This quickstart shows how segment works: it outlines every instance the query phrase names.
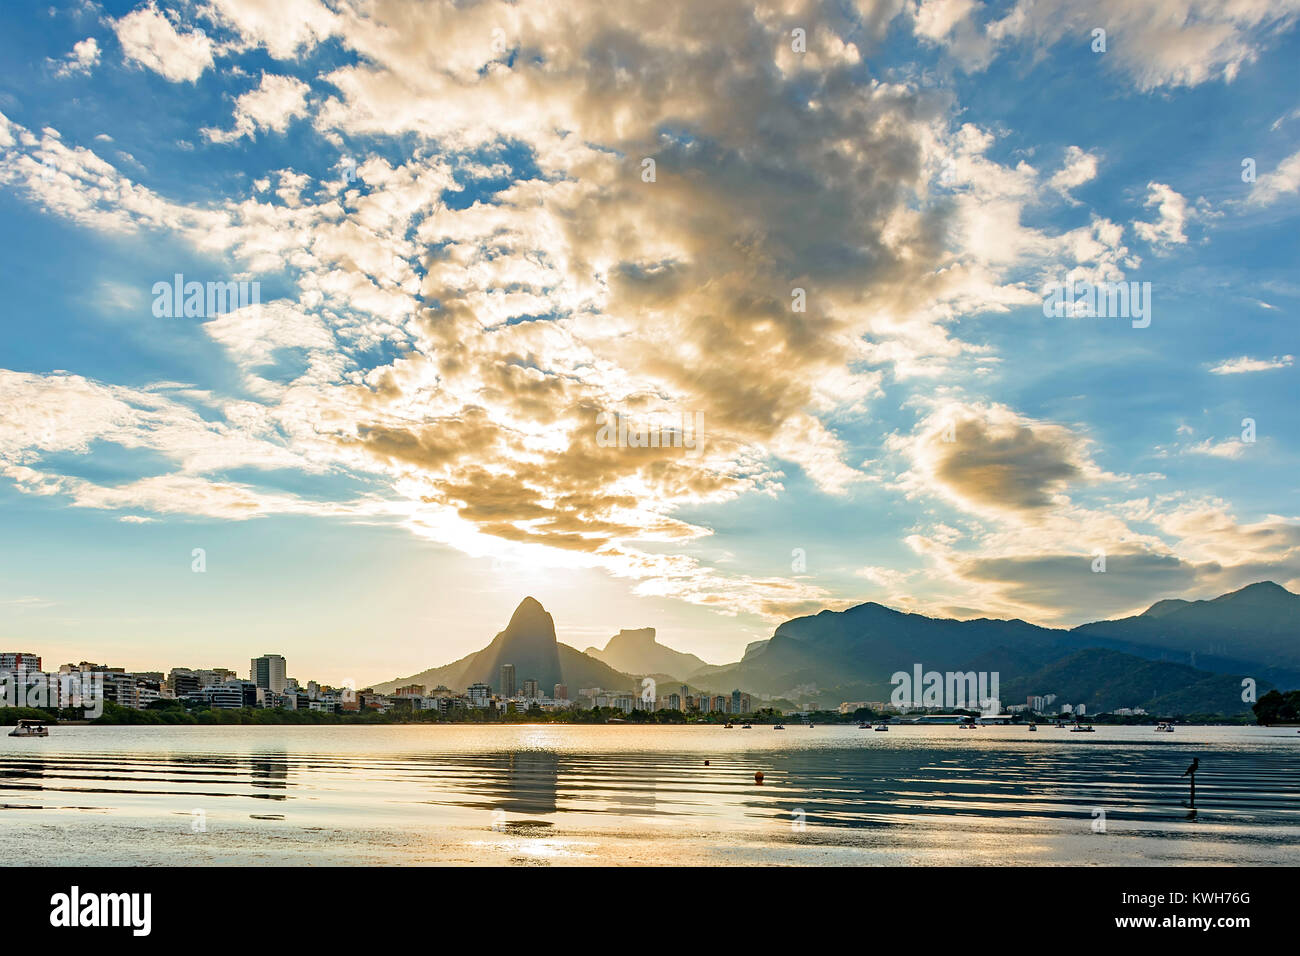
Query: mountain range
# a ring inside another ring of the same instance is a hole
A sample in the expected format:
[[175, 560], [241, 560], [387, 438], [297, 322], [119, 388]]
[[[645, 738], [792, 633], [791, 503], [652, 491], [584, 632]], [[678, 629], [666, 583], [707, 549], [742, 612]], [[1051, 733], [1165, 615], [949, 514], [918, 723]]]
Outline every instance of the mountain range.
[[1133, 617], [1085, 624], [1071, 629], [1045, 628], [1019, 620], [930, 618], [870, 603], [793, 619], [778, 626], [770, 639], [749, 644], [739, 662], [718, 666], [658, 643], [654, 628], [623, 629], [602, 648], [589, 647], [585, 653], [557, 641], [552, 616], [531, 596], [520, 603], [508, 625], [486, 648], [447, 665], [374, 686], [381, 693], [410, 682], [459, 690], [476, 681], [499, 688], [501, 663], [514, 663], [518, 680], [536, 679], [545, 695], [559, 682], [575, 691], [587, 685], [632, 692], [646, 675], [662, 682], [688, 683], [693, 692], [728, 693], [736, 687], [761, 697], [797, 702], [804, 707], [831, 708], [846, 700], [887, 701], [893, 691], [890, 675], [921, 664], [925, 670], [998, 672], [1003, 702], [1022, 701], [1027, 695], [1055, 693], [1062, 702], [1087, 704], [1090, 711], [1126, 706], [1144, 708], [1153, 713], [1237, 713], [1249, 710], [1250, 702], [1242, 699], [1242, 679], [1254, 679], [1258, 696], [1274, 686], [1300, 687], [1300, 644], [1295, 637], [1300, 618], [1300, 597], [1273, 582], [1261, 582], [1207, 601], [1163, 600]]

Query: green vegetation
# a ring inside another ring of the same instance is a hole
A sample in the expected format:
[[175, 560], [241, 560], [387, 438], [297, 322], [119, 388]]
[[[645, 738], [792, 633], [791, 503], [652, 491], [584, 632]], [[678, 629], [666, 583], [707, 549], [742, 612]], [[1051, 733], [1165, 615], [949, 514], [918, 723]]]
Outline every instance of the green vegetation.
[[1289, 691], [1284, 694], [1276, 690], [1271, 690], [1255, 703], [1253, 708], [1258, 724], [1265, 726], [1300, 723], [1300, 690]]

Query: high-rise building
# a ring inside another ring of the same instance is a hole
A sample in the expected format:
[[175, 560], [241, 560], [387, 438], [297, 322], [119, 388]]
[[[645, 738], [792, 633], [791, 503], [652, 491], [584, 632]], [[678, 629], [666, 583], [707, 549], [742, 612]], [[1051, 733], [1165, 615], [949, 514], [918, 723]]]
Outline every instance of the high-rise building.
[[513, 664], [502, 664], [500, 670], [500, 693], [502, 697], [511, 698], [515, 696], [516, 690], [516, 685], [515, 668]]
[[20, 669], [30, 672], [41, 672], [41, 656], [25, 652], [0, 652], [0, 671], [16, 671]]
[[558, 700], [568, 700], [568, 692], [567, 685], [563, 684], [554, 684], [553, 699]]
[[738, 689], [734, 689], [731, 695], [731, 713], [742, 713], [741, 702], [742, 692]]
[[481, 683], [475, 683], [468, 686], [466, 694], [471, 708], [482, 709], [488, 707], [490, 701], [491, 689], [488, 685]]
[[268, 689], [277, 694], [282, 694], [286, 686], [286, 661], [283, 656], [275, 654], [266, 654], [261, 657], [252, 659], [250, 663], [250, 680], [256, 687]]
[[523, 681], [521, 692], [521, 696], [527, 699], [536, 699], [540, 698], [540, 694], [537, 680], [533, 679], [528, 679]]

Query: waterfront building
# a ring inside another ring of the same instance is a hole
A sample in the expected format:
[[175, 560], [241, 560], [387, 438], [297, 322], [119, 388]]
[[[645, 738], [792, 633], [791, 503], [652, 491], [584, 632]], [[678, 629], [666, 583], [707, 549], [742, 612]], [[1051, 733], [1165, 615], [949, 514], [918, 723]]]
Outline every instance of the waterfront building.
[[256, 687], [268, 689], [277, 694], [282, 694], [286, 686], [286, 661], [283, 656], [276, 654], [266, 654], [261, 657], [252, 659], [250, 663], [250, 679]]

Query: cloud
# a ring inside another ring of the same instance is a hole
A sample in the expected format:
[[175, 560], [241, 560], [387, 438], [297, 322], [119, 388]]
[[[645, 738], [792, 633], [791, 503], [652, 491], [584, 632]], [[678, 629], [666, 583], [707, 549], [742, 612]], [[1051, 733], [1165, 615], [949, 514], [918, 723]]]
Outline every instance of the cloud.
[[258, 87], [239, 96], [236, 101], [233, 128], [227, 131], [206, 127], [201, 132], [210, 141], [222, 143], [231, 142], [245, 136], [253, 138], [258, 129], [283, 133], [292, 119], [307, 115], [307, 96], [311, 87], [297, 78], [263, 73]]
[[1088, 456], [1088, 443], [1063, 426], [1029, 419], [1002, 405], [979, 406], [954, 403], [935, 410], [921, 423], [914, 437], [895, 436], [892, 446], [912, 460], [912, 472], [904, 481], [911, 489], [938, 493], [971, 512], [1005, 516], [1029, 516], [1065, 501], [1064, 493], [1071, 484], [1095, 481], [1104, 476]]
[[1068, 147], [1064, 166], [1050, 178], [1049, 185], [1060, 192], [1065, 193], [1096, 178], [1100, 158], [1095, 154], [1087, 152], [1077, 146], [1072, 145]]
[[1154, 222], [1135, 221], [1133, 225], [1134, 231], [1140, 238], [1154, 246], [1165, 248], [1188, 242], [1185, 227], [1190, 215], [1185, 198], [1167, 185], [1151, 181], [1148, 185], [1148, 197], [1145, 204], [1148, 208], [1155, 207], [1157, 211], [1157, 218]]
[[276, 60], [291, 60], [309, 51], [341, 29], [341, 17], [316, 0], [283, 0], [270, 4], [257, 0], [209, 0], [199, 9], [209, 20], [238, 34], [241, 38], [243, 48], [262, 47]]
[[[1000, 360], [993, 347], [960, 336], [959, 319], [1038, 303], [1044, 275], [1116, 278], [1135, 264], [1120, 224], [1083, 210], [1061, 229], [1048, 213], [1078, 205], [1069, 192], [1096, 178], [1102, 158], [1075, 145], [1044, 163], [1003, 148], [999, 133], [962, 120], [959, 105], [917, 81], [875, 78], [867, 68], [901, 6], [892, 0], [857, 5], [791, 0], [777, 8], [727, 0], [706, 4], [445, 4], [376, 0], [364, 6], [212, 0], [194, 12], [222, 36], [221, 47], [148, 3], [114, 24], [127, 57], [177, 82], [194, 81], [225, 52], [261, 49], [280, 62], [338, 45], [327, 75], [306, 80], [269, 73], [235, 100], [232, 127], [204, 134], [224, 143], [303, 119], [340, 161], [256, 171], [254, 187], [193, 205], [138, 184], [93, 152], [0, 118], [0, 181], [53, 215], [108, 235], [154, 232], [185, 244], [227, 274], [273, 277], [293, 290], [278, 299], [191, 324], [196, 349], [216, 342], [241, 395], [237, 400], [184, 387], [126, 388], [75, 376], [9, 373], [0, 386], [7, 427], [0, 448], [10, 481], [87, 507], [238, 518], [293, 512], [387, 520], [471, 554], [526, 553], [534, 566], [600, 568], [646, 595], [672, 596], [726, 613], [785, 614], [827, 604], [833, 596], [813, 582], [722, 572], [682, 550], [712, 534], [702, 512], [746, 496], [780, 496], [795, 471], [820, 494], [846, 500], [872, 475], [848, 437], [898, 381], [925, 377], [937, 383]], [[1117, 516], [1075, 501], [1118, 478], [1102, 473], [1079, 430], [973, 399], [936, 405], [913, 433], [889, 444], [909, 470], [900, 487], [960, 512], [917, 529], [911, 541], [963, 598], [1021, 609], [1024, 597], [1000, 595], [959, 558], [972, 542], [1007, 561], [1034, 545], [1047, 555], [1132, 533]], [[652, 424], [702, 420], [703, 448], [610, 447], [598, 441], [597, 414], [612, 411]], [[312, 503], [221, 473], [234, 467], [345, 477], [375, 490], [373, 497]], [[60, 456], [90, 454], [100, 442], [150, 452], [150, 472], [112, 487], [57, 473]], [[913, 8], [920, 31], [936, 43], [978, 46], [977, 3], [929, 2]], [[1182, 233], [1162, 199], [1151, 235], [1166, 244]], [[810, 24], [806, 55], [789, 47], [794, 22]], [[1152, 533], [1133, 544], [1159, 553]], [[877, 571], [869, 581], [902, 589]]]
[[1265, 206], [1270, 205], [1285, 197], [1295, 194], [1300, 190], [1300, 150], [1281, 161], [1273, 172], [1262, 175], [1258, 178], [1246, 200], [1248, 206]]
[[97, 40], [93, 37], [88, 37], [74, 44], [73, 50], [58, 62], [55, 75], [60, 78], [78, 75], [88, 75], [93, 68], [99, 63], [101, 52]]
[[920, 37], [946, 45], [968, 70], [980, 71], [1007, 48], [1024, 45], [1040, 56], [1058, 44], [1072, 43], [1081, 53], [1091, 49], [1093, 29], [1104, 28], [1107, 36], [1106, 52], [1093, 54], [1098, 68], [1119, 70], [1142, 92], [1169, 87], [1193, 87], [1212, 80], [1232, 81], [1244, 67], [1254, 62], [1267, 45], [1293, 25], [1300, 11], [1300, 0], [1280, 0], [1267, 4], [1247, 0], [1018, 0], [999, 17], [992, 12], [979, 24], [974, 18], [985, 6], [942, 0], [908, 6], [914, 32]]
[[1240, 374], [1272, 370], [1291, 367], [1294, 361], [1294, 356], [1288, 354], [1280, 356], [1275, 356], [1270, 359], [1257, 359], [1244, 356], [1223, 361], [1210, 368], [1211, 373], [1218, 375]]
[[152, 1], [111, 23], [126, 58], [158, 73], [171, 82], [196, 82], [206, 69], [213, 65], [214, 43], [200, 30], [180, 32], [167, 14], [163, 14]]

